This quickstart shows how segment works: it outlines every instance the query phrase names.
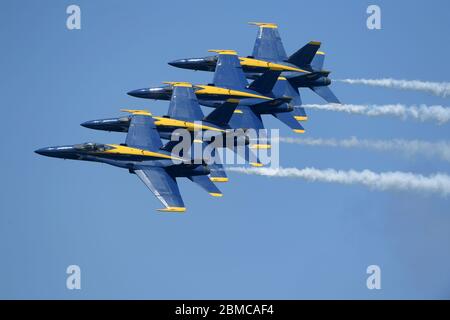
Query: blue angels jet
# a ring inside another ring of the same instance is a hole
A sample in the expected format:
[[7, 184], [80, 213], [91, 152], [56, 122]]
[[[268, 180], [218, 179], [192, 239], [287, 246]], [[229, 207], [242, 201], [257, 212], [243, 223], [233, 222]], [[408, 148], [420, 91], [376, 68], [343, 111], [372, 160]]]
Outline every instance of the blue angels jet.
[[[303, 108], [297, 108], [291, 105], [292, 96], [296, 94], [291, 87], [287, 86], [286, 78], [280, 78], [281, 70], [277, 67], [270, 68], [249, 84], [240, 64], [237, 54], [234, 50], [209, 50], [218, 53], [218, 61], [215, 68], [213, 83], [208, 85], [208, 87], [215, 88], [225, 88], [233, 92], [244, 92], [248, 95], [241, 100], [232, 118], [230, 123], [233, 128], [256, 129], [254, 130], [264, 129], [261, 115], [267, 114], [275, 117], [287, 125], [293, 130], [298, 133], [303, 133], [304, 129], [298, 121], [298, 117], [304, 117], [304, 112]], [[147, 88], [135, 90], [127, 94], [137, 97], [151, 99], [162, 99], [166, 100], [170, 99], [172, 92], [172, 88], [168, 86], [157, 88]], [[213, 96], [195, 91], [200, 104], [210, 107], [217, 107], [221, 105], [222, 101]], [[258, 146], [265, 147], [268, 146], [257, 143]], [[206, 87], [200, 85], [197, 87]]]
[[[241, 135], [235, 133], [229, 124], [230, 119], [239, 103], [238, 99], [228, 99], [208, 115], [204, 116], [195, 94], [193, 84], [186, 82], [171, 82], [172, 94], [167, 116], [152, 116], [155, 121], [156, 128], [161, 138], [171, 140], [175, 130], [180, 129], [188, 130], [191, 134], [190, 138], [195, 143], [203, 143], [202, 150], [210, 144], [213, 143], [214, 148], [211, 148], [211, 154], [218, 162], [219, 156], [216, 152], [215, 148], [236, 147], [241, 143], [243, 147], [242, 151], [246, 153], [241, 156], [253, 166], [261, 166], [259, 159], [250, 149], [255, 147], [249, 146], [250, 142], [244, 131]], [[130, 116], [102, 119], [88, 121], [81, 124], [84, 127], [99, 130], [121, 132], [128, 132], [133, 115]], [[221, 163], [215, 162], [209, 165], [211, 170], [210, 179], [215, 182], [226, 182], [228, 179]], [[208, 137], [222, 135], [221, 143], [219, 146], [216, 139], [207, 142], [196, 139], [196, 133], [200, 131], [209, 132]], [[173, 143], [169, 143], [164, 146], [165, 150], [169, 151], [178, 141], [173, 139]], [[130, 110], [124, 109], [132, 114], [136, 112], [141, 112], [138, 110]], [[231, 142], [227, 139], [233, 139]]]
[[186, 209], [177, 184], [176, 177], [186, 177], [207, 191], [210, 195], [218, 197], [222, 196], [221, 192], [209, 178], [210, 169], [206, 163], [197, 164], [190, 159], [184, 159], [176, 156], [164, 149], [161, 139], [157, 130], [156, 119], [147, 111], [132, 110], [129, 122], [125, 144], [108, 144], [88, 143], [50, 147], [39, 149], [34, 152], [41, 155], [58, 158], [89, 161], [103, 163], [121, 168], [128, 169], [130, 173], [136, 174], [165, 207], [158, 211], [173, 212], [184, 212]]
[[[287, 81], [287, 85], [292, 88], [290, 91], [296, 91], [298, 96], [293, 96], [295, 105], [301, 105], [301, 100], [298, 94], [298, 88], [309, 88], [329, 103], [341, 103], [330, 89], [331, 79], [328, 77], [331, 72], [323, 69], [325, 53], [319, 50], [321, 43], [317, 41], [312, 41], [288, 57], [285, 50], [276, 24], [270, 23], [250, 22], [259, 28], [252, 55], [245, 57], [239, 57], [240, 63], [248, 78], [254, 79], [261, 73], [265, 71], [269, 68], [277, 68], [283, 71], [283, 75]], [[209, 71], [214, 71], [219, 59], [218, 56], [207, 56], [209, 57], [181, 59], [169, 62], [170, 65], [181, 68], [187, 69]]]

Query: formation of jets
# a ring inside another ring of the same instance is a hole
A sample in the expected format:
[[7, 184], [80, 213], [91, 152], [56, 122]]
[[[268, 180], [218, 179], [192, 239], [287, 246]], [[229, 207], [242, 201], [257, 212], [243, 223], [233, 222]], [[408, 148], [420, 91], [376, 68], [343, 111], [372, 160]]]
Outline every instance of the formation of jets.
[[[178, 134], [178, 129], [184, 129], [189, 135], [189, 146], [200, 144], [202, 151], [211, 144], [211, 140], [197, 139], [197, 132], [208, 132], [217, 137], [227, 137], [228, 133], [250, 129], [259, 130], [264, 128], [261, 115], [272, 115], [297, 133], [306, 131], [301, 123], [308, 119], [302, 104], [299, 88], [308, 87], [329, 103], [340, 103], [330, 88], [329, 71], [323, 70], [325, 54], [319, 50], [321, 43], [313, 40], [288, 57], [283, 46], [276, 23], [250, 23], [259, 27], [252, 56], [241, 57], [235, 50], [208, 50], [215, 55], [199, 58], [189, 58], [172, 61], [168, 64], [180, 68], [215, 72], [211, 84], [193, 84], [189, 82], [165, 82], [164, 86], [139, 89], [128, 92], [131, 96], [148, 99], [170, 100], [168, 112], [165, 116], [153, 116], [149, 111], [124, 109], [128, 116], [87, 121], [80, 125], [91, 129], [126, 133], [125, 143], [115, 144], [88, 143], [42, 148], [34, 151], [41, 155], [58, 158], [99, 162], [126, 169], [138, 176], [164, 206], [160, 211], [175, 212], [184, 212], [186, 209], [175, 178], [185, 177], [197, 184], [213, 196], [218, 197], [223, 195], [214, 183], [228, 181], [223, 165], [217, 162], [209, 163], [203, 159], [197, 159], [187, 150], [176, 155], [173, 151], [179, 141], [173, 137]], [[270, 148], [270, 144], [259, 139], [249, 139], [245, 135], [241, 137], [234, 135], [232, 146], [240, 145], [245, 151], [245, 160], [255, 167], [263, 165], [251, 150]], [[215, 108], [205, 117], [200, 105]], [[230, 146], [224, 143], [216, 147], [222, 148]]]

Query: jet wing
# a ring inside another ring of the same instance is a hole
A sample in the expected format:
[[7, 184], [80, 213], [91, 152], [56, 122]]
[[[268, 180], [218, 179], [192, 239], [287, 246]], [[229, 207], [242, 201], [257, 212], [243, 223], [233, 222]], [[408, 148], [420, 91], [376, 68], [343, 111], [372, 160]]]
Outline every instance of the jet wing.
[[173, 83], [173, 90], [169, 107], [168, 113], [168, 117], [183, 120], [196, 121], [200, 121], [203, 119], [204, 115], [199, 104], [195, 93], [193, 89], [191, 84], [185, 83]]
[[132, 147], [149, 150], [158, 150], [162, 146], [162, 142], [153, 119], [151, 115], [148, 111], [136, 110], [121, 110], [132, 113], [131, 119], [128, 131], [125, 142], [127, 146]]
[[164, 168], [158, 167], [153, 167], [149, 168], [141, 169], [133, 171], [153, 193], [166, 208], [158, 209], [159, 211], [170, 212], [183, 212], [186, 210], [175, 178], [168, 174]]

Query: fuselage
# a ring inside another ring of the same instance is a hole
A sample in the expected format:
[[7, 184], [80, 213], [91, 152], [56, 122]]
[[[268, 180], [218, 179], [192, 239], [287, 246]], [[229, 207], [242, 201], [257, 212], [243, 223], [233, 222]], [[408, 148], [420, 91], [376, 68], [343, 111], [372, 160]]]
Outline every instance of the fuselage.
[[[170, 139], [171, 134], [178, 129], [185, 129], [189, 131], [196, 131], [200, 130], [205, 131], [211, 131], [224, 134], [230, 129], [229, 125], [218, 126], [218, 125], [205, 121], [191, 121], [181, 120], [165, 117], [153, 116], [157, 130], [161, 137], [165, 139]], [[87, 121], [81, 124], [84, 127], [97, 130], [119, 132], [127, 132], [131, 121], [131, 116], [124, 116], [126, 117], [121, 117], [93, 120]]]
[[66, 159], [99, 162], [104, 163], [118, 167], [130, 169], [134, 169], [139, 166], [155, 166], [166, 167], [174, 164], [174, 161], [182, 161], [183, 159], [173, 156], [169, 152], [159, 151], [156, 152], [122, 145], [110, 144], [102, 144], [89, 142], [84, 144], [65, 145], [42, 148], [35, 151], [37, 153], [45, 156]]
[[[292, 106], [300, 106], [301, 104], [298, 90], [290, 85], [285, 77], [279, 77], [279, 78], [272, 90], [272, 92], [264, 94], [265, 99], [248, 97], [244, 98], [239, 98], [240, 101], [236, 112], [239, 113], [239, 106], [271, 105], [270, 104], [271, 99], [286, 97], [292, 98]], [[172, 96], [173, 88], [170, 86], [158, 87], [144, 88], [128, 92], [128, 94], [132, 96], [146, 99], [163, 100], [169, 101]], [[208, 107], [216, 108], [220, 106], [228, 99], [238, 97], [237, 92], [233, 95], [222, 95], [220, 96], [203, 91], [199, 91], [195, 91], [198, 102], [202, 105]], [[286, 103], [278, 108], [278, 112], [284, 112], [289, 111]], [[265, 113], [265, 111], [261, 109], [261, 113]], [[274, 112], [272, 107], [272, 112]]]
[[[255, 79], [261, 75], [264, 72], [270, 69], [283, 71], [283, 76], [291, 81], [297, 88], [304, 87], [312, 87], [327, 86], [331, 84], [331, 81], [328, 77], [330, 71], [320, 70], [314, 70], [310, 67], [299, 68], [298, 66], [284, 61], [271, 61], [255, 59], [251, 57], [239, 57], [241, 66], [248, 79]], [[180, 68], [192, 70], [197, 70], [214, 72], [217, 64], [218, 58], [217, 56], [210, 56], [206, 57], [181, 59], [169, 62], [170, 65]]]
[[[185, 160], [181, 163], [182, 158], [174, 157], [167, 153], [150, 151], [141, 149], [127, 147], [119, 145], [86, 143], [78, 145], [66, 145], [42, 148], [35, 151], [37, 153], [45, 156], [66, 159], [88, 161], [102, 163], [129, 170], [130, 174], [137, 170], [143, 170], [155, 167], [164, 168], [166, 172], [173, 177], [187, 177], [207, 175], [212, 173], [207, 164], [203, 163], [195, 163], [189, 160]], [[91, 149], [95, 145], [96, 150]], [[178, 163], [173, 161], [178, 159]]]

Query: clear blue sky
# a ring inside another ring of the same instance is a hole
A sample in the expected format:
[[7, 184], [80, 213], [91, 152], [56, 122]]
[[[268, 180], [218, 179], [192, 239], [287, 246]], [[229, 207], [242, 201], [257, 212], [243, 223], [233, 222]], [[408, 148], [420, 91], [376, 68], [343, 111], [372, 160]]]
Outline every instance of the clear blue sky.
[[[123, 142], [124, 135], [91, 131], [78, 125], [83, 121], [119, 115], [119, 108], [146, 108], [157, 114], [165, 114], [167, 102], [140, 100], [126, 95], [127, 91], [172, 80], [208, 82], [213, 74], [172, 68], [166, 63], [173, 59], [207, 55], [207, 49], [235, 49], [243, 55], [250, 54], [257, 31], [248, 21], [278, 22], [287, 52], [291, 53], [310, 40], [321, 40], [333, 78], [374, 78], [387, 77], [447, 82], [450, 73], [449, 2], [445, 1], [336, 1], [230, 1], [217, 3], [208, 1], [4, 1], [0, 12], [2, 129], [1, 142], [2, 186], [0, 196], [0, 298], [258, 298], [262, 299], [335, 298], [450, 298], [450, 199], [417, 193], [374, 191], [360, 187], [231, 174], [229, 183], [221, 186], [225, 196], [216, 200], [188, 181], [179, 183], [188, 209], [185, 215], [156, 213], [158, 202], [139, 180], [123, 170], [99, 164], [44, 158], [32, 152], [39, 147], [88, 141]], [[347, 150], [281, 145], [281, 163], [285, 166], [387, 171], [394, 170], [424, 173], [449, 172], [449, 164], [435, 159], [359, 150]], [[305, 125], [308, 137], [387, 139], [394, 138], [436, 140], [449, 139], [449, 126], [387, 118], [369, 118], [310, 110], [310, 119]], [[363, 103], [448, 104], [448, 100], [423, 93], [334, 84], [335, 93], [344, 103]], [[382, 31], [369, 31], [366, 27], [366, 7], [374, 2], [382, 8]], [[67, 291], [65, 269], [70, 264], [80, 265], [82, 272], [82, 290]], [[82, 30], [66, 30], [66, 6], [77, 3], [82, 9]], [[382, 270], [382, 290], [367, 290], [366, 285], [366, 266], [378, 264]], [[302, 95], [305, 103], [323, 103], [319, 98], [306, 91]], [[278, 123], [268, 118], [267, 127], [277, 127]], [[295, 135], [283, 126], [281, 133], [286, 136]]]

